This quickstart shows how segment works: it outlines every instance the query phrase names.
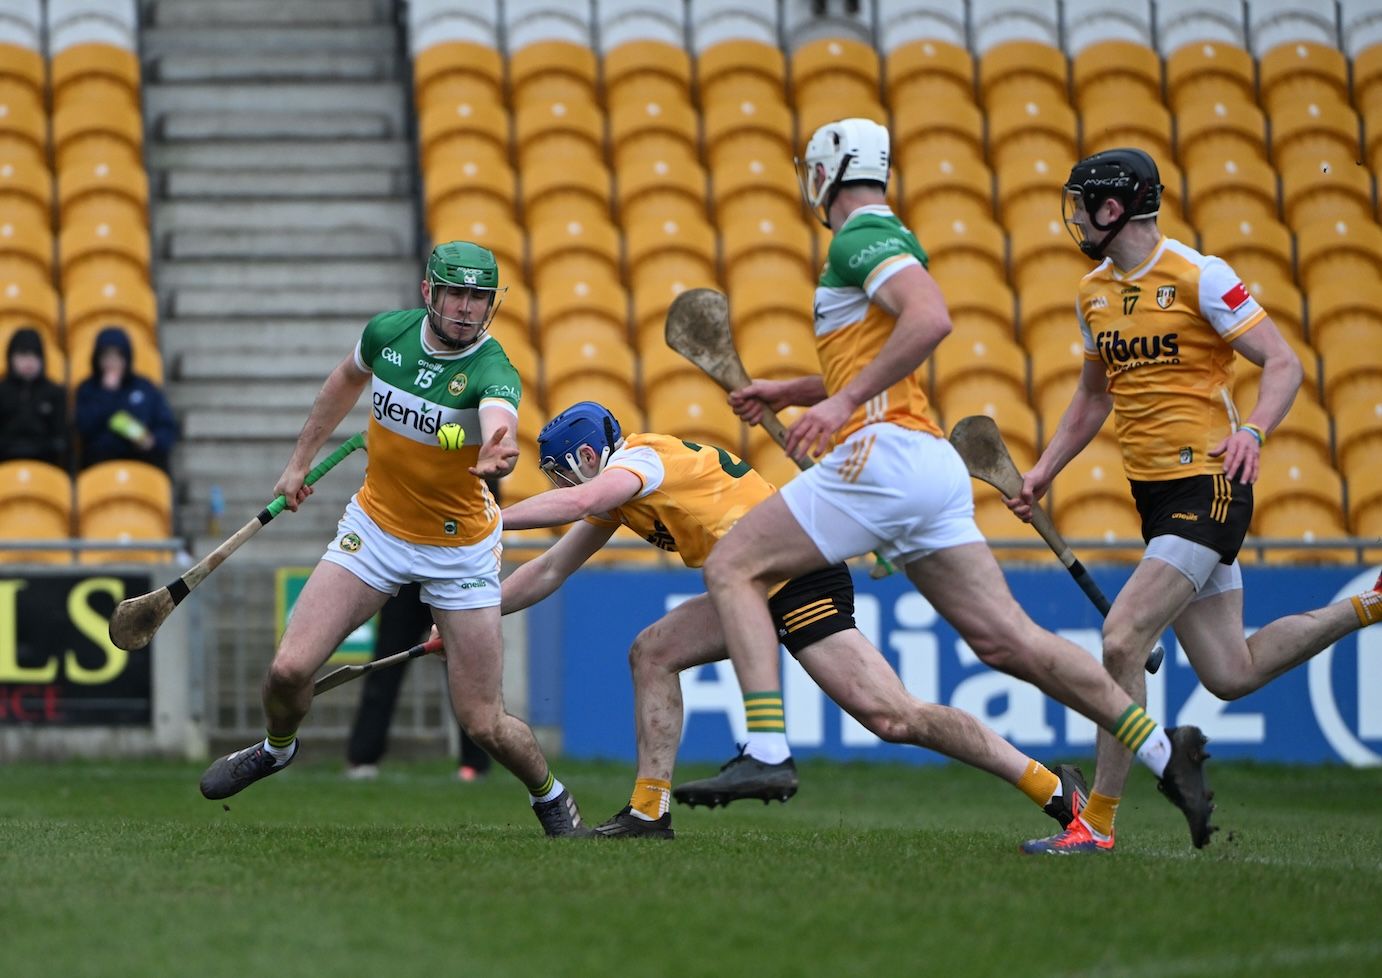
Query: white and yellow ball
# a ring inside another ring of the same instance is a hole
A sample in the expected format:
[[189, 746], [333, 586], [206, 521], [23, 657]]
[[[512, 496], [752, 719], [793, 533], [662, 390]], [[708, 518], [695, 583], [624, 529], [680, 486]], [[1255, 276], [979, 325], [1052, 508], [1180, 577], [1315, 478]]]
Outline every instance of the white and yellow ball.
[[442, 448], [449, 451], [459, 450], [465, 444], [465, 434], [464, 429], [459, 423], [451, 422], [440, 426], [437, 433], [437, 439]]

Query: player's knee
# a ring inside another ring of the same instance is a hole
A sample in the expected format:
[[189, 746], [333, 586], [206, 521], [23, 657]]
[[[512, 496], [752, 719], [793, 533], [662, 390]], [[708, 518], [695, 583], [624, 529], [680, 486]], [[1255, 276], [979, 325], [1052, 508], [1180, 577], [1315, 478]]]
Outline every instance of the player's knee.
[[1115, 621], [1105, 623], [1102, 638], [1103, 659], [1106, 665], [1118, 666], [1127, 664], [1136, 658], [1140, 651], [1144, 656], [1149, 644], [1136, 630], [1126, 623]]
[[661, 643], [657, 641], [655, 626], [649, 626], [641, 631], [630, 646], [628, 656], [630, 669], [634, 675], [658, 668], [658, 655]]
[[1236, 671], [1207, 669], [1199, 668], [1196, 673], [1201, 683], [1207, 691], [1224, 701], [1236, 700], [1255, 690], [1256, 685], [1251, 682], [1251, 678]]
[[487, 704], [482, 707], [475, 707], [458, 711], [458, 719], [469, 738], [490, 753], [498, 742], [502, 710]]
[[267, 675], [265, 685], [272, 692], [285, 692], [296, 691], [312, 682], [313, 672], [306, 669], [300, 664], [288, 659], [279, 658], [272, 663]]
[[703, 567], [704, 580], [709, 590], [731, 590], [743, 586], [747, 579], [746, 575], [741, 564], [735, 560], [728, 548], [718, 547], [712, 550]]

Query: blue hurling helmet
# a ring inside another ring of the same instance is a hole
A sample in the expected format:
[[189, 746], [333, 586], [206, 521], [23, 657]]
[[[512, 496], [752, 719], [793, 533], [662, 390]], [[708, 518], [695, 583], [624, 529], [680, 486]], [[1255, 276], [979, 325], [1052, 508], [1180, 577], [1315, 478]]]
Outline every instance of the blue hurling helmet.
[[540, 432], [538, 438], [540, 465], [555, 485], [564, 485], [557, 477], [558, 470], [569, 470], [579, 482], [587, 481], [578, 465], [579, 449], [582, 445], [589, 445], [599, 458], [597, 472], [602, 471], [611, 453], [617, 449], [622, 440], [620, 425], [610, 411], [594, 401], [583, 401], [571, 406], [551, 420]]

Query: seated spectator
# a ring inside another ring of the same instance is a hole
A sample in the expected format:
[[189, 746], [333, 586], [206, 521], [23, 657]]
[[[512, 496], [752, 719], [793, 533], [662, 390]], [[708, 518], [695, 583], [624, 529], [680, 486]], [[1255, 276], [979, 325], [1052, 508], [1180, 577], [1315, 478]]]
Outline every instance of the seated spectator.
[[42, 335], [32, 328], [21, 328], [12, 335], [7, 352], [7, 372], [0, 384], [0, 461], [23, 459], [43, 461], [65, 469], [69, 466], [69, 440], [66, 390], [46, 377]]
[[133, 460], [153, 464], [166, 471], [169, 467], [169, 454], [178, 434], [178, 426], [165, 395], [155, 384], [133, 370], [131, 343], [124, 329], [112, 326], [104, 329], [98, 334], [92, 353], [92, 374], [78, 386], [75, 397], [76, 427], [82, 441], [80, 469], [110, 460]]

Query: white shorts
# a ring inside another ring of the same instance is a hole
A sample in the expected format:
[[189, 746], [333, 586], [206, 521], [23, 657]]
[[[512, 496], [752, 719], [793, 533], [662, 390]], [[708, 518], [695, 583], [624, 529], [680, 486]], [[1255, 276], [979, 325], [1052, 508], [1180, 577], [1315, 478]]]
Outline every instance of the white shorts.
[[1243, 589], [1240, 563], [1235, 559], [1232, 564], [1223, 564], [1217, 551], [1202, 544], [1168, 534], [1152, 537], [1144, 553], [1143, 559], [1156, 559], [1168, 564], [1183, 574], [1196, 589], [1192, 603], [1227, 591]]
[[420, 582], [422, 601], [433, 608], [444, 610], [464, 610], [496, 606], [502, 602], [499, 575], [502, 556], [501, 525], [480, 542], [464, 546], [438, 546], [412, 543], [398, 538], [379, 527], [352, 498], [339, 522], [337, 535], [321, 558], [344, 568], [375, 590], [394, 595], [404, 583]]
[[973, 494], [969, 474], [957, 452], [946, 439], [885, 422], [862, 427], [815, 465], [786, 484], [781, 491], [785, 504], [828, 562], [835, 563], [875, 550], [900, 567], [932, 552], [984, 539], [974, 520]]

